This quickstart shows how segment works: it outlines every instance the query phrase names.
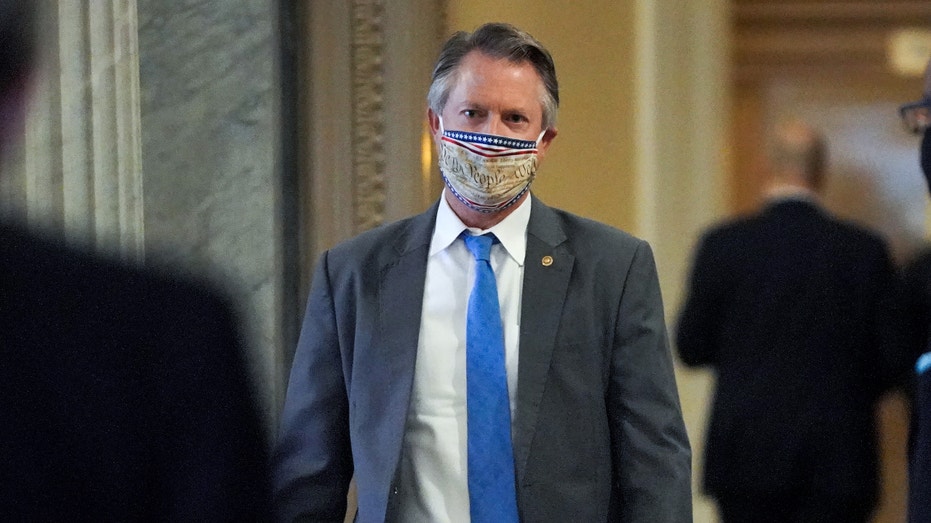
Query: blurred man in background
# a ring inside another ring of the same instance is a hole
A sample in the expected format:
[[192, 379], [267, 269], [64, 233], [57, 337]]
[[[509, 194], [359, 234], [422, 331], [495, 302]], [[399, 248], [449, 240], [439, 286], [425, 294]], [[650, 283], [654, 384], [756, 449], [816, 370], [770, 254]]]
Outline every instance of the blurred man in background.
[[[266, 472], [266, 439], [254, 400], [233, 318], [227, 305], [204, 286], [108, 261], [43, 238], [15, 224], [0, 222], [0, 506], [0, 521], [255, 521], [268, 517], [268, 478]], [[0, 152], [22, 125], [32, 75], [34, 0], [0, 0]]]
[[717, 501], [724, 522], [863, 522], [869, 519], [878, 495], [874, 405], [899, 374], [895, 322], [895, 272], [884, 242], [875, 235], [831, 217], [819, 201], [825, 178], [826, 145], [820, 133], [801, 121], [787, 121], [776, 129], [770, 153], [771, 169], [765, 190], [767, 199], [761, 213], [714, 227], [700, 240], [677, 332], [677, 349], [685, 364], [711, 367], [716, 372], [717, 386], [708, 432], [704, 468], [704, 490]]

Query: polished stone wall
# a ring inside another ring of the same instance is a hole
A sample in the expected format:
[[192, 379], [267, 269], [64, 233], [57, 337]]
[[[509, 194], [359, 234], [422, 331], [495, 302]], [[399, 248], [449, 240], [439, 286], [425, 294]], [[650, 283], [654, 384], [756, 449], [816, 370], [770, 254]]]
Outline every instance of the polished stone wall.
[[282, 312], [284, 297], [283, 244], [280, 201], [282, 182], [279, 61], [278, 3], [273, 0], [184, 1], [138, 0], [141, 132], [147, 260], [210, 273], [236, 300], [263, 398], [272, 424], [283, 394], [283, 374], [279, 354], [285, 342]]

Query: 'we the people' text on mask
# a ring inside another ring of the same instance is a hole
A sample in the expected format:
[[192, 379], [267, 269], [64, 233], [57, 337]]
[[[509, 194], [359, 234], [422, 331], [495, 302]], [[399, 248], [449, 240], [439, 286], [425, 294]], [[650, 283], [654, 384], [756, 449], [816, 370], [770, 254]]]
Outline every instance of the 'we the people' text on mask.
[[519, 200], [529, 188], [535, 176], [538, 160], [538, 144], [546, 131], [541, 132], [536, 141], [524, 140], [493, 135], [460, 131], [444, 130], [441, 116], [439, 118], [441, 135], [439, 157], [439, 166], [445, 182], [455, 197], [471, 209], [484, 213], [498, 212], [509, 207]]

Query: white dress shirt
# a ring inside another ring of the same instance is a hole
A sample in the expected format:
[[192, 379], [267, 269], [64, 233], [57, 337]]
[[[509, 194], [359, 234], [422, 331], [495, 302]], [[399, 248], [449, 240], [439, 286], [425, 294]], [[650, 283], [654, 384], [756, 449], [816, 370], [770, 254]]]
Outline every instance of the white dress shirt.
[[446, 202], [445, 193], [440, 202], [428, 258], [420, 329], [410, 406], [403, 443], [399, 478], [400, 522], [466, 522], [470, 521], [467, 475], [466, 344], [466, 317], [468, 300], [475, 277], [475, 260], [458, 236], [467, 229], [474, 234], [493, 232], [500, 242], [492, 245], [491, 264], [495, 274], [503, 323], [508, 390], [513, 423], [516, 401], [520, 310], [527, 227], [530, 215], [530, 196], [500, 223], [485, 231], [466, 227]]

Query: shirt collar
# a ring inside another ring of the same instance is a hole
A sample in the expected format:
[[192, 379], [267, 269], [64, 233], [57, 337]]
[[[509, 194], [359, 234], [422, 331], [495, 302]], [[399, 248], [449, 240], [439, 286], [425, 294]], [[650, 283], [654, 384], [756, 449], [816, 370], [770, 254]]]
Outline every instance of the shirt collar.
[[433, 255], [449, 247], [459, 236], [463, 231], [468, 229], [473, 234], [494, 233], [508, 254], [522, 267], [526, 252], [526, 233], [531, 211], [531, 195], [518, 205], [516, 209], [503, 220], [489, 229], [485, 230], [467, 227], [449, 206], [444, 193], [440, 199], [429, 255]]
[[812, 190], [798, 186], [786, 186], [776, 186], [765, 190], [764, 195], [765, 200], [770, 203], [780, 203], [784, 201], [803, 201], [818, 205], [819, 199], [817, 194]]

